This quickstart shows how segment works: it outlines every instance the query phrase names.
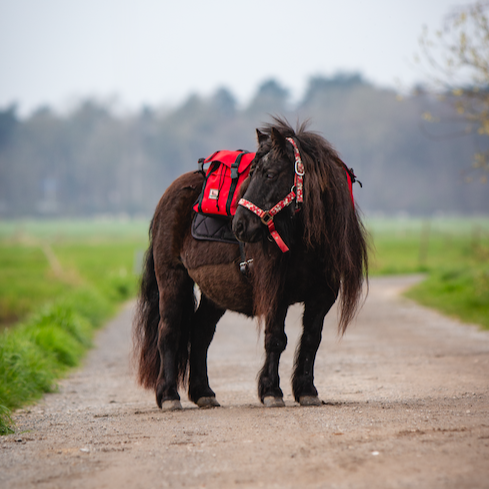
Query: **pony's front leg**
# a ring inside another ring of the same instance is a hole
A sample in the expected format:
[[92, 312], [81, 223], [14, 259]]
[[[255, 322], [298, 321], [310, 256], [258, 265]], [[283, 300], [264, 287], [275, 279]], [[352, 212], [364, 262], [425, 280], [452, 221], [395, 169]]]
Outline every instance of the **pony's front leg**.
[[258, 388], [258, 394], [261, 401], [266, 407], [282, 407], [285, 405], [283, 399], [283, 393], [280, 387], [279, 368], [280, 357], [287, 344], [287, 337], [284, 330], [284, 323], [287, 310], [287, 307], [283, 307], [276, 312], [272, 317], [271, 313], [266, 319], [265, 334], [265, 345], [266, 357], [264, 365], [259, 375]]
[[292, 381], [292, 387], [295, 400], [303, 406], [317, 406], [323, 404], [319, 398], [317, 390], [314, 385], [314, 365], [316, 356], [322, 337], [322, 333], [324, 318], [336, 300], [336, 294], [329, 290], [325, 295], [317, 296], [309, 299], [305, 302], [305, 306], [303, 320], [303, 332], [296, 353], [294, 371]]

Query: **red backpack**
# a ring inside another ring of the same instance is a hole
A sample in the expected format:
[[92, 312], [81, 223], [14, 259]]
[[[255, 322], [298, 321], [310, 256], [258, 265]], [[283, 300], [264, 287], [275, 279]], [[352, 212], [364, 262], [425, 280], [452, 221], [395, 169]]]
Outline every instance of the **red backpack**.
[[238, 189], [242, 183], [248, 176], [255, 153], [240, 150], [234, 151], [222, 150], [216, 152], [204, 159], [199, 159], [199, 164], [202, 171], [205, 164], [211, 163], [206, 173], [202, 191], [198, 199], [193, 208], [196, 212], [211, 215], [218, 215], [231, 217], [236, 213]]

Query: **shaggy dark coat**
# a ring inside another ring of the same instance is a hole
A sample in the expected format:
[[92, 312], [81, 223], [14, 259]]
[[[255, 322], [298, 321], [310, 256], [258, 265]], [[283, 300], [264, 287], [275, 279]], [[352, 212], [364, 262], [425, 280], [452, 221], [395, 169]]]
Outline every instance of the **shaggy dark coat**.
[[[304, 203], [299, 207], [295, 202], [276, 215], [274, 222], [277, 230], [290, 249], [288, 253], [282, 253], [259, 218], [240, 205], [233, 220], [233, 231], [244, 244], [247, 259], [253, 259], [253, 267], [247, 277], [239, 271], [240, 253], [238, 245], [196, 240], [191, 236], [192, 207], [202, 189], [203, 175], [197, 172], [185, 174], [172, 183], [160, 200], [153, 218], [134, 327], [134, 352], [138, 367], [138, 379], [143, 386], [155, 390], [158, 406], [178, 407], [178, 386], [188, 381], [189, 398], [200, 406], [218, 405], [207, 378], [207, 351], [218, 321], [227, 309], [259, 318], [264, 323], [266, 359], [258, 381], [258, 397], [267, 405], [281, 405], [283, 395], [279, 385], [278, 368], [280, 356], [287, 343], [284, 322], [288, 306], [298, 302], [304, 303], [303, 334], [297, 349], [292, 383], [295, 399], [302, 404], [319, 403], [313, 380], [314, 360], [320, 343], [324, 318], [339, 295], [339, 331], [342, 335], [358, 309], [368, 268], [365, 231], [350, 195], [344, 165], [337, 153], [325, 139], [301, 126], [295, 131], [283, 120], [275, 119], [273, 123], [257, 131], [259, 145], [250, 175], [240, 191], [243, 197], [264, 209], [269, 209], [290, 192], [295, 173], [293, 147], [285, 138], [292, 137], [298, 146], [304, 166]], [[201, 299], [197, 308], [194, 292], [195, 283], [200, 287]]]

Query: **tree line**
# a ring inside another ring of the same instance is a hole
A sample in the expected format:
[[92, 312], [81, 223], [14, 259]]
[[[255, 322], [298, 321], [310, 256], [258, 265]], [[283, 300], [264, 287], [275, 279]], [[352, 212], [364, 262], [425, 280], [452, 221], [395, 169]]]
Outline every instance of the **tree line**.
[[477, 134], [457, 134], [457, 123], [428, 125], [421, 116], [427, 113], [445, 113], [451, 121], [450, 106], [419, 89], [417, 95], [400, 98], [396, 91], [372, 85], [359, 74], [338, 74], [332, 77], [312, 76], [301, 100], [291, 104], [289, 91], [276, 80], [268, 80], [261, 84], [250, 102], [241, 108], [230, 90], [223, 87], [210, 96], [191, 95], [181, 105], [171, 108], [145, 107], [135, 113], [119, 114], [109, 104], [91, 99], [83, 100], [68, 113], [59, 113], [48, 107], [42, 107], [26, 117], [20, 117], [14, 105], [0, 109], [0, 217], [9, 218], [28, 216], [94, 216], [104, 214], [150, 215], [165, 188], [180, 174], [197, 168], [197, 160], [219, 149], [255, 149], [255, 128], [271, 120], [271, 115], [285, 116], [293, 125], [298, 121], [310, 120], [310, 128], [328, 139], [363, 183], [363, 189], [355, 187], [355, 196], [364, 212], [390, 214], [403, 212], [418, 215], [465, 213], [486, 213], [489, 208], [489, 193], [479, 177], [471, 172], [472, 157], [487, 142]]

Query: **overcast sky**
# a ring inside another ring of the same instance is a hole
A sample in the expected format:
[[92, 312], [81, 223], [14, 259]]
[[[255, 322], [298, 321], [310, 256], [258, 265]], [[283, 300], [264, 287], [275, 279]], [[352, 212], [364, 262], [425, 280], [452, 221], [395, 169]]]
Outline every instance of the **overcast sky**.
[[396, 80], [408, 86], [422, 77], [412, 62], [424, 24], [435, 31], [452, 7], [470, 2], [463, 0], [270, 0], [144, 0], [0, 0], [0, 108], [16, 101], [23, 114], [45, 103], [62, 109], [80, 98], [91, 96], [103, 98], [118, 97], [124, 107], [132, 109], [145, 105], [178, 104], [191, 93], [207, 95], [223, 86], [228, 88], [245, 104], [264, 80], [274, 78], [291, 91], [296, 99], [302, 94], [311, 75], [331, 75], [339, 71], [361, 71], [368, 80], [383, 86], [395, 86]]

